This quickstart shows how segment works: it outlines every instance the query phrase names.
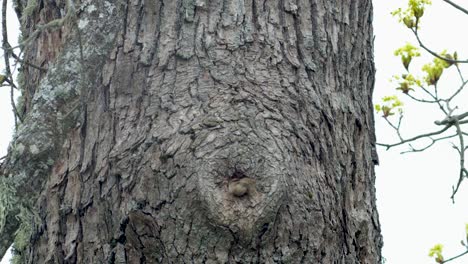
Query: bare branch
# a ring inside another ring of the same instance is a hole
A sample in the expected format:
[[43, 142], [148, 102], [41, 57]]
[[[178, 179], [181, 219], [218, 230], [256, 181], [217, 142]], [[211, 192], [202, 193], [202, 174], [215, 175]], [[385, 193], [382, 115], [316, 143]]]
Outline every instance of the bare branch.
[[457, 9], [468, 15], [468, 10], [467, 10], [453, 2], [449, 0], [442, 0], [444, 1], [451, 5]]
[[17, 55], [13, 52], [10, 53], [15, 60], [20, 63], [24, 65], [25, 65], [29, 66], [38, 70], [45, 71], [47, 71], [47, 69], [33, 64], [29, 62], [23, 60]]
[[413, 32], [418, 42], [418, 43], [422, 48], [435, 57], [448, 62], [451, 63], [468, 63], [468, 60], [457, 60], [451, 59], [441, 56], [437, 53], [430, 49], [426, 46], [424, 44], [420, 38], [419, 36], [417, 27], [418, 21], [417, 22], [415, 27], [411, 29]]
[[440, 263], [446, 263], [450, 261], [454, 260], [463, 256], [467, 254], [468, 254], [468, 249], [467, 247], [466, 251], [458, 255], [448, 259]]
[[387, 150], [393, 147], [401, 145], [407, 143], [415, 141], [422, 138], [427, 138], [432, 136], [439, 135], [446, 131], [447, 130], [451, 127], [452, 127], [452, 124], [447, 124], [443, 129], [433, 132], [419, 135], [411, 138], [410, 139], [402, 140], [400, 142], [392, 144], [387, 144], [377, 143], [377, 145], [382, 146], [387, 148]]
[[458, 150], [460, 158], [459, 157], [460, 165], [460, 173], [458, 181], [456, 186], [453, 190], [451, 198], [454, 203], [454, 198], [459, 189], [460, 185], [464, 178], [467, 174], [467, 171], [464, 165], [465, 161], [465, 156], [464, 156], [466, 148], [465, 147], [464, 143], [464, 139], [462, 131], [458, 122], [458, 120], [456, 120], [454, 124], [456, 128], [457, 133], [459, 137], [459, 139], [460, 149]]
[[[10, 88], [11, 86], [10, 95], [10, 102], [13, 110], [15, 125], [15, 130], [18, 126], [18, 118], [22, 123], [22, 120], [16, 108], [16, 106], [14, 100], [14, 90], [16, 87], [14, 84], [12, 73], [11, 71], [9, 57], [10, 59], [10, 52], [8, 51], [4, 51], [5, 74], [7, 79], [9, 80]], [[7, 0], [3, 0], [2, 3], [2, 46], [4, 50], [10, 47], [8, 40], [7, 23], [6, 18]]]
[[413, 148], [413, 146], [411, 150], [401, 152], [401, 154], [403, 154], [415, 152], [421, 152], [426, 150], [433, 146], [436, 142], [447, 139], [452, 138], [458, 135], [459, 134], [455, 134], [453, 135], [447, 136], [434, 139], [432, 137], [428, 137], [430, 138], [432, 142], [428, 145], [422, 148], [418, 149]]

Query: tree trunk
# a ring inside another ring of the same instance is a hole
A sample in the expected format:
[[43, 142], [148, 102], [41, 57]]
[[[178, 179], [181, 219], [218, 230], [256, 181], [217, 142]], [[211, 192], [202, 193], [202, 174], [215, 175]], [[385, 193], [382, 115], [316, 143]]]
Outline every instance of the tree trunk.
[[[156, 0], [100, 1], [36, 0], [36, 6], [28, 6], [27, 0], [17, 0], [17, 10], [22, 16], [23, 35], [31, 41], [24, 45], [24, 60], [48, 71], [22, 65], [25, 120], [13, 144], [22, 154], [15, 163], [27, 177], [22, 182], [37, 192], [36, 219], [28, 245], [16, 252], [25, 263], [380, 263], [381, 240], [374, 185], [375, 142], [371, 96], [374, 82], [372, 15], [371, 0], [281, 0], [277, 1], [241, 0]], [[58, 20], [62, 24], [41, 29], [39, 25]]]

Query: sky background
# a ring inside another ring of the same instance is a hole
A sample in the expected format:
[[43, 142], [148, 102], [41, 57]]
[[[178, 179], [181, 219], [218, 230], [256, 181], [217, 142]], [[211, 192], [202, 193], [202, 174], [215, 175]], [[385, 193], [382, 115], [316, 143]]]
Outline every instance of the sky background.
[[[376, 176], [377, 201], [384, 240], [383, 256], [387, 259], [387, 264], [426, 264], [435, 263], [428, 255], [428, 251], [433, 245], [440, 243], [444, 245], [444, 256], [448, 258], [464, 251], [459, 242], [465, 237], [465, 223], [468, 223], [468, 181], [465, 182], [457, 195], [455, 205], [449, 199], [453, 185], [457, 182], [459, 169], [457, 152], [451, 147], [450, 141], [436, 145], [431, 149], [421, 153], [399, 154], [408, 148], [403, 147], [386, 151], [382, 148], [378, 149], [381, 166], [376, 166]], [[433, 105], [423, 106], [405, 98], [402, 93], [395, 90], [396, 84], [388, 82], [392, 75], [403, 73], [404, 69], [399, 59], [393, 55], [393, 51], [409, 42], [416, 45], [416, 40], [408, 28], [396, 22], [399, 21], [390, 15], [391, 10], [406, 6], [407, 0], [374, 0], [375, 59], [377, 71], [374, 102], [379, 102], [382, 96], [397, 94], [405, 103], [404, 110], [403, 137], [407, 138], [439, 129], [433, 122], [445, 118]], [[468, 55], [466, 27], [468, 23], [468, 16], [455, 9], [441, 0], [432, 0], [433, 4], [426, 9], [420, 28], [420, 35], [426, 45], [439, 52], [446, 48], [450, 53], [457, 49], [460, 58], [466, 59]], [[396, 142], [396, 136], [378, 113], [375, 118], [378, 142], [385, 143]], [[459, 81], [454, 69], [449, 69], [442, 78], [438, 87], [441, 93], [458, 87]], [[422, 55], [409, 69], [420, 69], [421, 65], [429, 62], [433, 59], [422, 51]], [[465, 92], [461, 97], [459, 106], [466, 111], [468, 94]], [[468, 263], [468, 256], [449, 263], [454, 264]], [[468, 9], [468, 0], [453, 1]], [[468, 73], [464, 75], [468, 78]]]
[[[468, 223], [468, 181], [463, 184], [454, 204], [450, 200], [451, 191], [458, 178], [458, 156], [448, 140], [422, 153], [399, 154], [407, 148], [402, 147], [390, 150], [378, 149], [380, 161], [380, 165], [376, 167], [376, 176], [377, 201], [384, 240], [383, 256], [387, 259], [386, 264], [426, 264], [435, 263], [428, 255], [429, 248], [438, 243], [444, 244], [444, 256], [448, 258], [462, 252], [460, 242], [465, 236], [465, 223]], [[403, 136], [407, 138], [438, 129], [432, 122], [445, 118], [434, 106], [422, 106], [407, 99], [394, 89], [395, 84], [388, 82], [392, 75], [403, 73], [403, 68], [399, 59], [393, 56], [393, 51], [408, 42], [417, 44], [411, 32], [390, 15], [391, 10], [406, 6], [407, 0], [374, 0], [375, 59], [377, 71], [374, 100], [377, 104], [382, 96], [397, 94], [405, 102], [404, 111], [405, 118], [402, 127]], [[449, 52], [456, 50], [462, 59], [468, 58], [466, 26], [468, 22], [468, 16], [453, 8], [441, 0], [433, 0], [433, 5], [428, 7], [422, 20], [420, 34], [425, 43], [437, 52], [447, 48]], [[3, 87], [0, 91], [0, 156], [4, 155], [10, 139], [13, 125], [8, 89]], [[395, 135], [381, 117], [377, 113], [376, 118], [377, 139], [383, 144], [397, 141]], [[456, 72], [452, 69], [444, 74], [439, 86], [442, 93], [458, 87]], [[15, 30], [19, 27], [13, 13], [9, 11], [10, 42], [16, 42]], [[412, 69], [417, 69], [425, 63], [431, 62], [432, 58], [423, 52], [424, 56], [413, 63]], [[466, 111], [468, 95], [466, 91], [460, 97], [465, 99], [459, 101], [460, 111]], [[455, 3], [468, 8], [468, 0], [454, 0]], [[450, 264], [468, 264], [467, 256]], [[9, 255], [0, 264], [8, 263]], [[464, 75], [468, 78], [468, 72]]]

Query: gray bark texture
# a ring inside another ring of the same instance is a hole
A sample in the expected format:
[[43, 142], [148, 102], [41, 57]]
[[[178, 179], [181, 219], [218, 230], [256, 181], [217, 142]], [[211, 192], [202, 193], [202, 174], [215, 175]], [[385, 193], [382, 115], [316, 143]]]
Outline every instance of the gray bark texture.
[[[24, 122], [14, 138], [4, 173], [16, 186], [17, 203], [36, 211], [36, 221], [26, 249], [18, 253], [25, 263], [305, 263], [380, 264], [382, 243], [374, 190], [375, 140], [371, 97], [374, 83], [372, 12], [371, 0], [84, 0], [40, 0], [24, 14], [29, 1], [17, 0], [17, 11], [22, 17], [23, 37], [33, 36], [38, 26], [72, 13], [59, 28], [45, 28], [24, 47], [24, 60], [49, 70], [45, 71], [23, 65]], [[11, 210], [4, 229], [17, 227], [21, 224], [10, 220], [15, 210]]]

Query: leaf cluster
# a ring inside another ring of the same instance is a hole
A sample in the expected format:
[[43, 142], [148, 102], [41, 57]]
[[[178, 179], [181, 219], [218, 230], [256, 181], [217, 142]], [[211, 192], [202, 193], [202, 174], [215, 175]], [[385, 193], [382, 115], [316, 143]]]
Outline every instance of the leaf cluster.
[[382, 104], [377, 104], [375, 105], [375, 109], [378, 113], [382, 111], [383, 117], [388, 117], [395, 114], [394, 112], [395, 110], [401, 113], [403, 104], [396, 95], [391, 95], [393, 96], [386, 96], [382, 98]]
[[[422, 67], [422, 70], [427, 74], [424, 78], [425, 82], [426, 80], [427, 85], [436, 85], [442, 74], [444, 70], [444, 69], [448, 68], [454, 64], [450, 62], [436, 57], [435, 56], [432, 63], [426, 64]], [[440, 53], [440, 55], [451, 59], [457, 59], [457, 51], [452, 54], [454, 55], [448, 54], [446, 50], [445, 50]]]
[[417, 27], [418, 21], [424, 14], [425, 8], [427, 5], [431, 5], [433, 3], [429, 0], [409, 0], [408, 5], [406, 9], [399, 8], [391, 13], [393, 16], [397, 16], [398, 17], [400, 22], [402, 22], [409, 28], [413, 28]]
[[430, 257], [435, 257], [436, 262], [441, 263], [442, 263], [444, 259], [442, 253], [443, 249], [443, 245], [441, 244], [437, 244], [432, 248], [430, 249], [429, 254]]

